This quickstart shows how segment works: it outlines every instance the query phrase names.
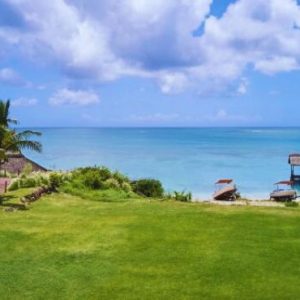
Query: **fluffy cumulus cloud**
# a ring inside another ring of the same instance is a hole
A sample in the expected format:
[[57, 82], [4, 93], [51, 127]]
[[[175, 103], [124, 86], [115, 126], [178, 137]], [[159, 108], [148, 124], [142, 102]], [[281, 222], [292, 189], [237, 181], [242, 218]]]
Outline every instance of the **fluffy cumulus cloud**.
[[[224, 14], [218, 18], [209, 14], [213, 0], [149, 0], [54, 0], [50, 1], [30, 0], [3, 0], [11, 13], [19, 22], [0, 24], [0, 37], [6, 47], [13, 47], [24, 54], [34, 57], [40, 57], [58, 62], [67, 76], [78, 78], [89, 78], [101, 81], [112, 80], [125, 76], [137, 76], [156, 80], [164, 93], [177, 93], [187, 88], [192, 88], [202, 93], [220, 91], [233, 87], [243, 95], [246, 91], [246, 85], [243, 81], [244, 71], [250, 69], [267, 74], [272, 74], [299, 69], [300, 55], [300, 9], [296, 0], [238, 0], [229, 6]], [[192, 33], [201, 26], [201, 37]]]
[[93, 91], [75, 90], [68, 89], [64, 88], [66, 89], [61, 89], [56, 92], [49, 100], [49, 104], [55, 106], [66, 105], [70, 105], [87, 106], [96, 104], [100, 102], [99, 96], [94, 92]]

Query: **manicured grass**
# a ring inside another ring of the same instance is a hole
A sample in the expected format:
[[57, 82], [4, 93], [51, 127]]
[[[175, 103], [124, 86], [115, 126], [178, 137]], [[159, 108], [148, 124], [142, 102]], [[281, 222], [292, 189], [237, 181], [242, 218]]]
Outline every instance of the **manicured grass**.
[[84, 200], [76, 196], [58, 194], [45, 197], [31, 206], [30, 210], [11, 213], [0, 211], [0, 299], [254, 299], [298, 299], [300, 294], [300, 270], [299, 266], [300, 244], [300, 208], [227, 207], [185, 203], [151, 201], [138, 199], [115, 202]]

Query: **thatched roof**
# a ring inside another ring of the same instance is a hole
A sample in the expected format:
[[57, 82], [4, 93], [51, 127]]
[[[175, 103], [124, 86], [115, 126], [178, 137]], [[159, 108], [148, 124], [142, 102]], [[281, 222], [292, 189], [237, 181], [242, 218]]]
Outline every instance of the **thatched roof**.
[[296, 154], [291, 154], [289, 155], [289, 159], [288, 161], [290, 165], [296, 166], [300, 166], [300, 154], [298, 154], [294, 153]]
[[32, 166], [32, 171], [36, 172], [38, 171], [42, 172], [46, 172], [48, 170], [35, 162], [31, 160], [26, 157], [21, 153], [7, 153], [7, 161], [5, 162], [1, 165], [1, 169], [13, 174], [18, 174], [22, 172], [25, 167], [29, 164]]

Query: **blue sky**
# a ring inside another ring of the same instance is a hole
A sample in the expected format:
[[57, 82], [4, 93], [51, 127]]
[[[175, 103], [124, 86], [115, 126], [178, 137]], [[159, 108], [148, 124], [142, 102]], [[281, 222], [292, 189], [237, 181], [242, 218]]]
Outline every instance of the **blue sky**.
[[151, 0], [125, 0], [121, 2], [114, 0], [55, 0], [51, 1], [27, 0], [0, 0], [0, 99], [11, 98], [13, 105], [13, 115], [20, 120], [22, 126], [40, 127], [45, 126], [300, 126], [298, 114], [300, 89], [300, 1], [290, 0], [197, 0]]

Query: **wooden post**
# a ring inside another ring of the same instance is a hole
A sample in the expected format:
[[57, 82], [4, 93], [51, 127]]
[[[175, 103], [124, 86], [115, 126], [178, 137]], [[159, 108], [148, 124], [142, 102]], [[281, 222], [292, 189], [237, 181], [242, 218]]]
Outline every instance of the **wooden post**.
[[4, 191], [5, 194], [7, 192], [7, 188], [8, 184], [6, 180], [5, 182], [5, 186]]

